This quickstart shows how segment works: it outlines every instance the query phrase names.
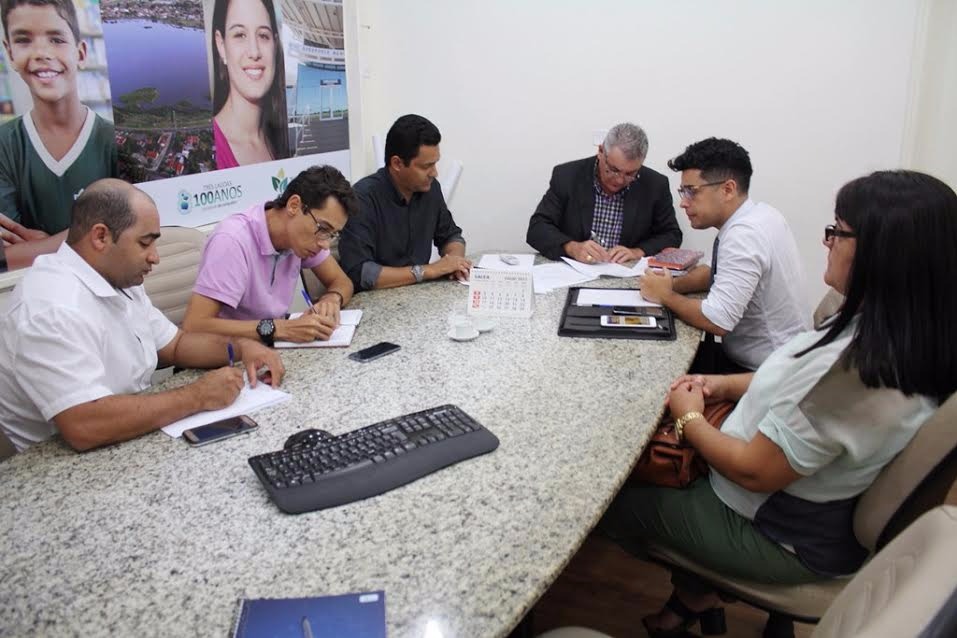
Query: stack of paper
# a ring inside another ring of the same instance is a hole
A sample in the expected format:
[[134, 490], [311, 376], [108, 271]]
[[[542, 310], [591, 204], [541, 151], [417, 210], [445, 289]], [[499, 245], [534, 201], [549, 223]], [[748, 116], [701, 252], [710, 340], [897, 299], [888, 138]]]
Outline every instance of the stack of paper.
[[623, 277], [630, 277], [643, 275], [647, 267], [648, 259], [644, 258], [637, 261], [633, 266], [629, 267], [619, 264], [609, 262], [596, 264], [587, 264], [565, 257], [561, 257], [564, 261], [577, 271], [586, 275], [590, 275], [592, 279], [602, 276]]
[[648, 301], [643, 298], [638, 290], [607, 289], [581, 289], [578, 293], [575, 305], [580, 306], [637, 307], [661, 307], [660, 304]]
[[[325, 341], [318, 340], [304, 343], [281, 341], [275, 341], [274, 348], [314, 348], [337, 347], [346, 347], [350, 345], [357, 326], [361, 320], [363, 311], [356, 309], [351, 310], [341, 310], [340, 315], [340, 325], [334, 331], [329, 340]], [[294, 313], [290, 315], [290, 319], [296, 319], [303, 313]]]
[[598, 277], [582, 274], [560, 262], [551, 262], [534, 266], [532, 270], [535, 294], [546, 294], [557, 288], [578, 285], [592, 280]]
[[200, 412], [175, 422], [162, 428], [163, 432], [172, 437], [180, 437], [185, 430], [228, 418], [250, 413], [263, 408], [281, 403], [290, 399], [291, 395], [285, 392], [275, 389], [263, 382], [258, 382], [255, 388], [245, 386], [233, 404], [219, 410]]

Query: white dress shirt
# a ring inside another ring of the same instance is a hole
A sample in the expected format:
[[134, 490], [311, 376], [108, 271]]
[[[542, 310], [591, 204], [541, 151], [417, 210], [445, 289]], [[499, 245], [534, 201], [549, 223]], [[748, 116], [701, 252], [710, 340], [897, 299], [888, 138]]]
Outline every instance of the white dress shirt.
[[764, 203], [756, 203], [748, 198], [724, 224], [718, 234], [719, 242], [716, 273], [708, 295], [702, 302], [701, 310], [705, 317], [728, 332], [722, 339], [725, 352], [735, 363], [753, 370], [758, 368], [772, 352], [798, 334], [811, 328], [810, 313], [806, 292], [806, 282], [797, 247], [787, 222], [779, 211]]
[[158, 351], [171, 342], [177, 332], [177, 327], [153, 306], [141, 286], [120, 290], [114, 288], [65, 242], [56, 254], [39, 256], [9, 298], [7, 307], [0, 315], [0, 426], [19, 451], [56, 433], [53, 417], [66, 409], [107, 396], [134, 393], [148, 388], [158, 360]]

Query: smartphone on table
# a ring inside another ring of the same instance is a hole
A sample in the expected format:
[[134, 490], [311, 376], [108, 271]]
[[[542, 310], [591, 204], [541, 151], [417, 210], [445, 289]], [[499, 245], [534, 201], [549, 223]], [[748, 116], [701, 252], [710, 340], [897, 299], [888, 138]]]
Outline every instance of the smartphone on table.
[[248, 416], [240, 415], [183, 431], [183, 437], [191, 446], [200, 446], [250, 432], [258, 428], [258, 424]]
[[397, 344], [386, 342], [381, 342], [376, 344], [349, 354], [347, 358], [364, 363], [379, 358], [396, 351], [401, 348]]
[[642, 328], [654, 328], [658, 325], [655, 317], [648, 316], [624, 315], [601, 315], [600, 322], [602, 327]]

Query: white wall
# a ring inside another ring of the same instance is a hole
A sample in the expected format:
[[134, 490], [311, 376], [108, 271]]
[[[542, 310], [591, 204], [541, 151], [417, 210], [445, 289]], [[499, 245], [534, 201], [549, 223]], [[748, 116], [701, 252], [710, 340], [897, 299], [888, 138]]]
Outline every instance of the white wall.
[[957, 12], [957, 3], [952, 0], [924, 0], [921, 4], [921, 19], [918, 25], [918, 38], [914, 52], [913, 97], [904, 150], [904, 164], [908, 167], [930, 173], [957, 189], [957, 91]]
[[[465, 168], [451, 207], [474, 252], [493, 249], [529, 250], [524, 240], [528, 218], [544, 192], [553, 164], [593, 154], [592, 132], [625, 119], [646, 127], [652, 144], [647, 164], [677, 180], [664, 163], [691, 142], [712, 135], [734, 138], [750, 151], [755, 170], [751, 196], [777, 206], [789, 219], [803, 255], [814, 301], [824, 293], [822, 227], [832, 219], [834, 193], [843, 182], [872, 170], [900, 166], [919, 0], [774, 0], [682, 0], [593, 0], [587, 3], [555, 0], [357, 0], [357, 60], [361, 104], [350, 105], [364, 136], [354, 158], [355, 176], [372, 171], [370, 134], [385, 131], [396, 117], [412, 111], [427, 116], [442, 129], [442, 156], [463, 160]], [[684, 244], [709, 250], [713, 231], [690, 231]]]

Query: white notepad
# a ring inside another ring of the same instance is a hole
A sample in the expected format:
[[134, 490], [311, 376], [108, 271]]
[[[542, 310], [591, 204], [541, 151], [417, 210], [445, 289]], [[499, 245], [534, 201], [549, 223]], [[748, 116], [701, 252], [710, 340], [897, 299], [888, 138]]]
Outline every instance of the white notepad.
[[281, 403], [290, 399], [292, 395], [273, 388], [268, 384], [259, 381], [254, 389], [246, 385], [235, 401], [230, 406], [217, 410], [200, 412], [175, 422], [162, 428], [163, 433], [175, 438], [180, 437], [185, 430], [240, 415], [247, 414], [263, 408]]
[[580, 306], [598, 306], [649, 307], [661, 307], [661, 305], [644, 299], [638, 290], [604, 289], [580, 289], [575, 305]]
[[[357, 326], [361, 320], [363, 311], [358, 309], [340, 311], [340, 325], [334, 331], [329, 340], [325, 341], [318, 340], [310, 342], [299, 343], [284, 341], [276, 341], [273, 346], [278, 349], [283, 348], [312, 348], [345, 347], [350, 346]], [[294, 313], [290, 315], [290, 319], [298, 318], [303, 313]]]

